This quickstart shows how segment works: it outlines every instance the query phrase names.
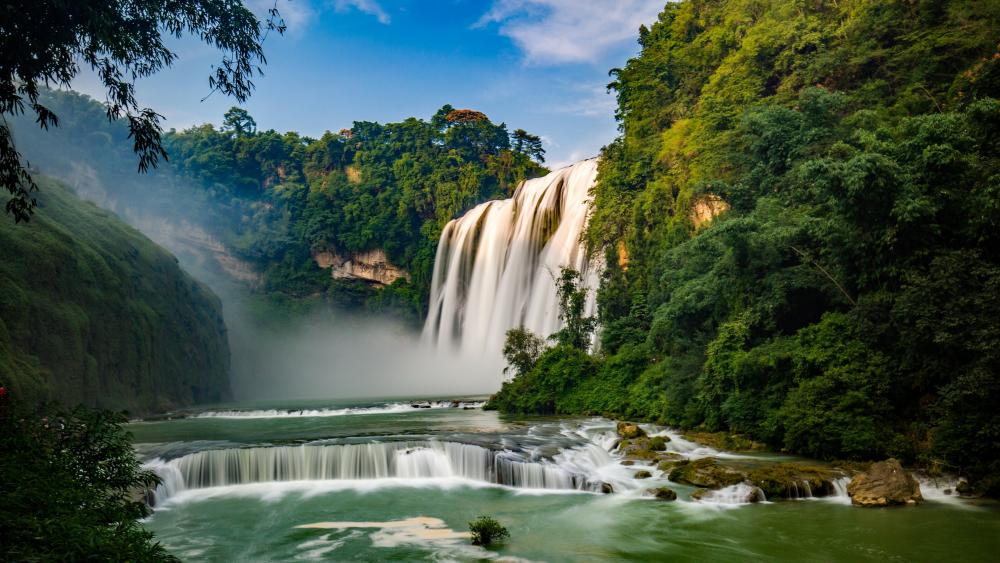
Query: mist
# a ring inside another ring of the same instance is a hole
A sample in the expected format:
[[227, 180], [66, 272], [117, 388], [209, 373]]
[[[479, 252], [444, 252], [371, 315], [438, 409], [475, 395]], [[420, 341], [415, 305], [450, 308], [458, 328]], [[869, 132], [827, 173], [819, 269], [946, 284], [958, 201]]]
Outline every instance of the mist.
[[480, 395], [495, 392], [501, 385], [503, 363], [498, 352], [487, 357], [462, 357], [433, 349], [420, 341], [419, 327], [387, 316], [337, 310], [325, 303], [315, 303], [300, 314], [271, 319], [260, 305], [267, 300], [260, 289], [263, 277], [210, 234], [212, 222], [226, 219], [203, 204], [205, 193], [172, 172], [167, 164], [145, 175], [134, 172], [134, 156], [129, 149], [113, 156], [90, 144], [84, 135], [74, 136], [65, 128], [36, 134], [37, 126], [25, 123], [16, 128], [18, 148], [32, 165], [32, 173], [50, 176], [71, 186], [80, 197], [112, 212], [175, 255], [184, 270], [211, 289], [222, 301], [231, 354], [231, 383], [234, 400], [247, 400]]

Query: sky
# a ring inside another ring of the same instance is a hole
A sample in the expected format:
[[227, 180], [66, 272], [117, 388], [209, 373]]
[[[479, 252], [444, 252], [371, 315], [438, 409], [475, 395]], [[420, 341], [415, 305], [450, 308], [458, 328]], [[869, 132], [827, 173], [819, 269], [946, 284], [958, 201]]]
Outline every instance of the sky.
[[[255, 78], [256, 90], [245, 106], [261, 129], [298, 132], [312, 137], [350, 127], [354, 121], [393, 122], [410, 117], [429, 118], [444, 104], [483, 111], [495, 122], [505, 122], [511, 130], [520, 127], [542, 137], [549, 166], [553, 168], [596, 155], [617, 133], [614, 96], [607, 93], [608, 72], [638, 53], [638, 26], [654, 22], [665, 0], [276, 0], [288, 28], [284, 35], [269, 34], [263, 45], [267, 61], [263, 76]], [[202, 101], [209, 91], [208, 76], [222, 54], [192, 38], [170, 43], [179, 57], [173, 66], [137, 83], [138, 101], [165, 116], [164, 127], [181, 129], [203, 123], [221, 123], [223, 113], [236, 102], [218, 93]], [[84, 73], [71, 86], [100, 100], [105, 98], [99, 82], [92, 73]], [[274, 0], [243, 0], [247, 6], [263, 16]]]

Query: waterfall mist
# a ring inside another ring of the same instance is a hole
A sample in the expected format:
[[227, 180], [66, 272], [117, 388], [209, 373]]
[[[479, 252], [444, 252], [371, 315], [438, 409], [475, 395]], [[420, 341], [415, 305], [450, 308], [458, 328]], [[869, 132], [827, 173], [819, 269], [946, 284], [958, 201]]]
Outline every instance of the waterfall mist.
[[260, 284], [260, 276], [211, 235], [210, 222], [219, 219], [199, 207], [204, 195], [164, 167], [146, 175], [126, 173], [110, 163], [66, 156], [45, 146], [25, 142], [22, 150], [39, 172], [69, 184], [79, 196], [119, 215], [122, 219], [177, 256], [182, 267], [195, 278], [209, 286], [222, 302], [231, 351], [231, 380], [234, 399], [257, 401], [266, 400], [417, 396], [449, 396], [493, 393], [498, 388], [503, 368], [498, 352], [487, 359], [445, 357], [420, 343], [418, 329], [399, 320], [334, 311], [320, 304], [300, 315], [285, 314], [279, 321], [263, 320], [260, 308], [261, 295], [251, 289]]

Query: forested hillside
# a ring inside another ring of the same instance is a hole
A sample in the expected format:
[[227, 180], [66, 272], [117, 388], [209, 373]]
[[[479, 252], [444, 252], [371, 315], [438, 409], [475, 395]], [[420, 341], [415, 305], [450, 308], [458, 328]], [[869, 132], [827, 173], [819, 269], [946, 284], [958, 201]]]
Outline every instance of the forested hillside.
[[1000, 3], [967, 1], [931, 2], [904, 1], [770, 2], [735, 0], [719, 2], [687, 1], [667, 4], [656, 25], [640, 31], [641, 54], [612, 73], [622, 135], [604, 149], [587, 243], [595, 253], [606, 253], [608, 269], [599, 293], [600, 350], [592, 355], [563, 344], [522, 365], [493, 403], [504, 410], [605, 413], [656, 420], [676, 426], [739, 433], [789, 451], [824, 458], [874, 459], [890, 456], [967, 475], [981, 490], [1000, 490], [1000, 188]]
[[[124, 123], [108, 123], [101, 104], [72, 92], [44, 92], [44, 104], [60, 116], [60, 126], [44, 133], [24, 118], [14, 123], [18, 147], [42, 170], [81, 184], [89, 183], [88, 194], [127, 215], [153, 215], [198, 226], [223, 243], [228, 253], [252, 266], [261, 277], [260, 293], [296, 299], [325, 294], [334, 304], [393, 310], [419, 321], [426, 308], [435, 249], [441, 229], [448, 220], [483, 200], [508, 196], [519, 181], [542, 173], [543, 152], [539, 138], [520, 129], [510, 132], [504, 124], [494, 124], [483, 113], [444, 106], [429, 120], [411, 118], [398, 123], [355, 122], [352, 127], [314, 139], [292, 132], [258, 131], [252, 116], [237, 107], [227, 113], [221, 128], [208, 124], [166, 134], [163, 141], [170, 160], [151, 175], [135, 176], [135, 160]], [[337, 279], [317, 265], [317, 252], [348, 258], [369, 251], [383, 251], [391, 264], [407, 274], [387, 287], [348, 277]]]
[[106, 408], [129, 409], [134, 413], [156, 411], [199, 402], [216, 402], [229, 397], [229, 353], [221, 307], [215, 295], [180, 269], [176, 258], [108, 212], [78, 199], [70, 190], [54, 181], [39, 180], [38, 207], [30, 223], [0, 222], [0, 384], [25, 404], [52, 399], [72, 407], [79, 403]]

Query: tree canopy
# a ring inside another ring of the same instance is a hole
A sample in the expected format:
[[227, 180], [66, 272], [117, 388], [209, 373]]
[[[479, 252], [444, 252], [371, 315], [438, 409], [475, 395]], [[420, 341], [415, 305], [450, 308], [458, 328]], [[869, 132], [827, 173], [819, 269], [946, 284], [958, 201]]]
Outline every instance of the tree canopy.
[[[171, 37], [191, 36], [223, 52], [222, 62], [209, 74], [207, 88], [209, 93], [220, 92], [243, 103], [254, 89], [253, 79], [266, 62], [260, 42], [268, 31], [284, 32], [285, 25], [276, 8], [269, 10], [269, 18], [263, 23], [239, 0], [79, 0], [72, 2], [53, 0], [14, 0], [4, 3], [0, 20], [0, 109], [0, 117], [30, 112], [41, 129], [59, 126], [59, 115], [39, 100], [40, 88], [51, 86], [69, 87], [84, 68], [98, 75], [106, 91], [105, 107], [108, 120], [125, 120], [140, 171], [145, 171], [167, 156], [162, 143], [161, 116], [154, 109], [141, 106], [135, 95], [135, 82], [170, 66], [178, 56], [164, 42]], [[37, 202], [30, 193], [38, 188], [17, 152], [7, 120], [0, 124], [0, 183], [12, 196], [4, 207], [16, 222], [28, 220]]]

